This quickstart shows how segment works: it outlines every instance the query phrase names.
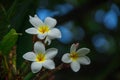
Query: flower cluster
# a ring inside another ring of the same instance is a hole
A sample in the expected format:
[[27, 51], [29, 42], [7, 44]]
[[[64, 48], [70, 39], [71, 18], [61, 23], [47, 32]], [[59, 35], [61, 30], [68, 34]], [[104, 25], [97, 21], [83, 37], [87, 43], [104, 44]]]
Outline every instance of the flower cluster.
[[[46, 50], [45, 47], [45, 45], [47, 42], [49, 46], [51, 44], [51, 40], [57, 38], [61, 38], [61, 33], [59, 29], [55, 28], [54, 28], [57, 22], [54, 18], [48, 17], [44, 20], [44, 22], [41, 20], [39, 18], [36, 14], [34, 17], [31, 17], [31, 15], [29, 20], [30, 22], [34, 27], [33, 28], [29, 28], [24, 32], [31, 34], [36, 35], [39, 40], [34, 43], [34, 51], [28, 52], [23, 55], [23, 58], [29, 61], [32, 61], [31, 68], [32, 72], [35, 73], [39, 72], [42, 68], [43, 67], [47, 69], [55, 69], [55, 64], [53, 60], [53, 58], [57, 55], [58, 51], [58, 49], [54, 48], [50, 48]], [[90, 64], [90, 59], [85, 55], [88, 54], [90, 51], [90, 49], [86, 48], [82, 48], [77, 50], [78, 45], [76, 44], [72, 44], [71, 48], [70, 49], [70, 53], [67, 53], [63, 55], [61, 60], [63, 61], [61, 62], [68, 64], [69, 66], [69, 63], [71, 68], [74, 72], [78, 72], [80, 69], [80, 64], [86, 65]], [[43, 42], [40, 41], [43, 40]]]

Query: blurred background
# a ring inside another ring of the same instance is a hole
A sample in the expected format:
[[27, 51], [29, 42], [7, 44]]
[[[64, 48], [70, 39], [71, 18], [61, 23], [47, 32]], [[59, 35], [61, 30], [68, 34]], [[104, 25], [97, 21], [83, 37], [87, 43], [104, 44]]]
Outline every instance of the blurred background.
[[62, 55], [69, 51], [70, 47], [72, 43], [78, 43], [80, 44], [79, 48], [84, 47], [91, 48], [91, 52], [87, 55], [89, 56], [91, 60], [91, 64], [86, 66], [82, 65], [81, 64], [81, 68], [79, 72], [75, 73], [70, 69], [65, 69], [55, 73], [55, 80], [120, 80], [120, 48], [120, 17], [120, 0], [0, 0], [0, 41], [6, 33], [12, 28], [13, 28], [18, 32], [16, 33], [21, 33], [23, 34], [19, 36], [16, 46], [17, 44], [17, 69], [21, 65], [24, 60], [22, 57], [23, 54], [31, 50], [32, 50], [32, 36], [26, 33], [25, 34], [25, 29], [32, 27], [32, 26], [29, 21], [29, 15], [34, 16], [34, 14], [37, 14], [44, 22], [44, 19], [48, 16], [55, 17], [53, 18], [57, 19], [57, 23], [56, 27], [59, 28], [62, 33], [62, 37], [61, 39], [53, 40], [51, 45], [48, 47], [55, 47], [59, 49], [59, 53], [56, 58], [55, 60], [56, 64], [56, 66], [60, 64]]

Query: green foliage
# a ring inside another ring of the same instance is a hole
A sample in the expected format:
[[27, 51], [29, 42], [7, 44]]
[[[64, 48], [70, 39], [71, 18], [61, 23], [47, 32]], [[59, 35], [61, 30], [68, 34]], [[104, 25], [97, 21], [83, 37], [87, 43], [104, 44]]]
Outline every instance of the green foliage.
[[25, 76], [24, 80], [31, 80], [31, 78], [34, 78], [32, 77], [36, 75], [31, 72], [29, 73]]
[[10, 25], [6, 17], [6, 11], [4, 7], [2, 6], [4, 5], [0, 5], [0, 40], [3, 38], [8, 31], [8, 28]]
[[7, 13], [7, 15], [8, 21], [12, 16], [16, 13], [14, 13], [16, 9], [16, 7], [18, 0], [15, 0], [12, 5], [9, 9]]
[[32, 38], [30, 37], [33, 37], [26, 34], [25, 33], [25, 29], [32, 26], [30, 25], [29, 20], [29, 15], [31, 15], [35, 13], [35, 10], [37, 6], [37, 1], [39, 0], [33, 1], [35, 0], [14, 0], [13, 4], [11, 6], [7, 12], [8, 15], [7, 16], [10, 21], [11, 26], [12, 24], [12, 28], [13, 28], [18, 32], [24, 34], [18, 38], [17, 42], [16, 57], [16, 63], [17, 69], [19, 69], [24, 61], [23, 57], [22, 59], [23, 54], [29, 51], [32, 51], [32, 40], [31, 40]]
[[2, 40], [0, 44], [0, 50], [2, 54], [7, 56], [12, 48], [15, 44], [18, 38], [18, 34], [16, 33], [15, 29], [11, 29], [8, 34], [5, 35]]

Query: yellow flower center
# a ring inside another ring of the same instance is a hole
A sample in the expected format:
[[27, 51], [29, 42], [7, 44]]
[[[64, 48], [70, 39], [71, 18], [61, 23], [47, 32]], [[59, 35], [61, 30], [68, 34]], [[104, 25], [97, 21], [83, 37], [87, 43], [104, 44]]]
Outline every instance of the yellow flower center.
[[42, 62], [46, 60], [44, 59], [46, 59], [44, 54], [38, 53], [36, 57], [36, 61], [38, 62]]
[[43, 34], [49, 31], [50, 30], [48, 26], [47, 25], [43, 25], [39, 27], [38, 30], [39, 32]]
[[76, 61], [79, 57], [79, 55], [75, 52], [71, 52], [70, 55], [70, 57], [72, 61]]

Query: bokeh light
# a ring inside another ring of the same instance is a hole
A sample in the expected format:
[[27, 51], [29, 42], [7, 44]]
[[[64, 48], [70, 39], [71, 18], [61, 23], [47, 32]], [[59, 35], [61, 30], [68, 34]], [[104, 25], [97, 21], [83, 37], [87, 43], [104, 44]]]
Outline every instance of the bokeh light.
[[83, 28], [81, 27], [77, 27], [72, 29], [73, 31], [74, 39], [75, 41], [79, 41], [83, 40], [83, 39], [85, 36], [85, 32]]
[[113, 10], [119, 17], [120, 15], [120, 11], [119, 7], [115, 4], [113, 3], [111, 6], [111, 10]]
[[55, 10], [60, 13], [58, 14], [60, 15], [65, 15], [66, 14], [72, 10], [73, 10], [74, 7], [70, 4], [66, 3], [64, 4], [60, 4], [55, 6]]
[[59, 39], [59, 41], [65, 44], [67, 44], [71, 42], [72, 42], [73, 36], [72, 32], [65, 26], [64, 25], [62, 26], [58, 26], [59, 30], [60, 29], [62, 36], [63, 37]]
[[100, 34], [96, 34], [94, 37], [93, 35], [92, 42], [96, 50], [101, 53], [105, 53], [109, 51], [110, 47], [110, 45], [108, 41], [105, 36], [106, 35]]
[[118, 17], [116, 13], [112, 10], [110, 10], [110, 11], [106, 13], [103, 21], [106, 28], [112, 30], [117, 28], [118, 21]]
[[59, 14], [57, 13], [59, 12], [49, 10], [47, 9], [38, 9], [36, 13], [41, 20], [43, 20], [47, 17], [52, 17]]
[[105, 27], [109, 30], [113, 30], [117, 29], [118, 23], [118, 16], [120, 15], [120, 11], [118, 7], [114, 4], [112, 4], [109, 11], [105, 12], [105, 11], [101, 9], [96, 11], [95, 16], [95, 21], [99, 23], [104, 24]]
[[101, 23], [103, 22], [104, 17], [105, 13], [104, 10], [97, 10], [95, 14], [95, 18], [96, 22]]

